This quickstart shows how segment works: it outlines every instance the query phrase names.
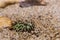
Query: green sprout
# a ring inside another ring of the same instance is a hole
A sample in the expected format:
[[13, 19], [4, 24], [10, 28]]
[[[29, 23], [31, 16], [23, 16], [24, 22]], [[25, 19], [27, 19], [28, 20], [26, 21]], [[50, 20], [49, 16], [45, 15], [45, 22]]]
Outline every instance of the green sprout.
[[17, 22], [13, 27], [14, 30], [19, 31], [26, 31], [31, 32], [29, 31], [34, 30], [33, 24], [31, 23], [25, 23]]

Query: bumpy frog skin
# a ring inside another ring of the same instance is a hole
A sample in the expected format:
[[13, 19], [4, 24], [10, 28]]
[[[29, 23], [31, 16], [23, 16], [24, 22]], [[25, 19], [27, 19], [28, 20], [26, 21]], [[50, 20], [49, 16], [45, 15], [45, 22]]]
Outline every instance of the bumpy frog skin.
[[[0, 8], [2, 8], [6, 6], [7, 6], [7, 4], [19, 3], [22, 1], [29, 2], [27, 3], [31, 2], [32, 4], [32, 2], [36, 3], [33, 1], [36, 1], [43, 5], [45, 5], [45, 1], [43, 0], [0, 0]], [[22, 3], [21, 5], [23, 5]], [[26, 3], [26, 5], [27, 5], [27, 4]]]

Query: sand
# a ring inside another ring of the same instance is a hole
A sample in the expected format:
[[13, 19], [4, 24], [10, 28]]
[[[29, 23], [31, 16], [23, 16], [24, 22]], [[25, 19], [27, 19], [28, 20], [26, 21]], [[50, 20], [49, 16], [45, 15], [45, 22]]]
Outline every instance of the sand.
[[[23, 21], [28, 20], [28, 21], [32, 20], [34, 22], [35, 26], [36, 27], [34, 32], [36, 32], [34, 34], [26, 32], [18, 32], [20, 33], [13, 31], [12, 31], [8, 29], [3, 29], [0, 33], [0, 40], [60, 40], [60, 30], [59, 32], [60, 28], [60, 0], [45, 0], [49, 3], [45, 6], [39, 6], [35, 5], [27, 7], [21, 8], [20, 6], [19, 8], [19, 3], [14, 4], [6, 6], [5, 8], [0, 8], [0, 16], [6, 16], [10, 18], [11, 20], [15, 21], [19, 20]], [[26, 34], [27, 34], [27, 35], [26, 36]], [[37, 36], [38, 36], [38, 37], [37, 38]]]

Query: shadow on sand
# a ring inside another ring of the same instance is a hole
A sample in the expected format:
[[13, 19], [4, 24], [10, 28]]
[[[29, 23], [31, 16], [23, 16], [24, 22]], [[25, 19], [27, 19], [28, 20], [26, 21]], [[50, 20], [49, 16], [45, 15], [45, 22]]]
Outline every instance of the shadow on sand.
[[23, 8], [25, 7], [36, 6], [46, 6], [47, 4], [48, 3], [42, 4], [37, 2], [33, 3], [35, 2], [28, 2], [30, 3], [24, 2], [20, 2], [20, 5], [19, 6]]

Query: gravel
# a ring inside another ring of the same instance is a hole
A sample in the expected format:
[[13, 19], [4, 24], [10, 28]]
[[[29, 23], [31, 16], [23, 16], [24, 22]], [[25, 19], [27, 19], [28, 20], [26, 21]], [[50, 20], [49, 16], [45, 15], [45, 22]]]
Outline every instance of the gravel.
[[[34, 29], [33, 33], [24, 32], [20, 32], [12, 31], [8, 29], [3, 29], [0, 33], [0, 40], [60, 40], [60, 30], [59, 32], [60, 28], [60, 0], [45, 0], [48, 2], [47, 6], [39, 6], [35, 5], [27, 7], [21, 8], [20, 6], [19, 8], [19, 3], [17, 4], [10, 5], [4, 8], [0, 8], [0, 16], [6, 16], [10, 18], [11, 20], [15, 21], [19, 20], [24, 21], [26, 20], [31, 21], [35, 24], [35, 31]], [[37, 34], [38, 36], [39, 37], [36, 36]]]

